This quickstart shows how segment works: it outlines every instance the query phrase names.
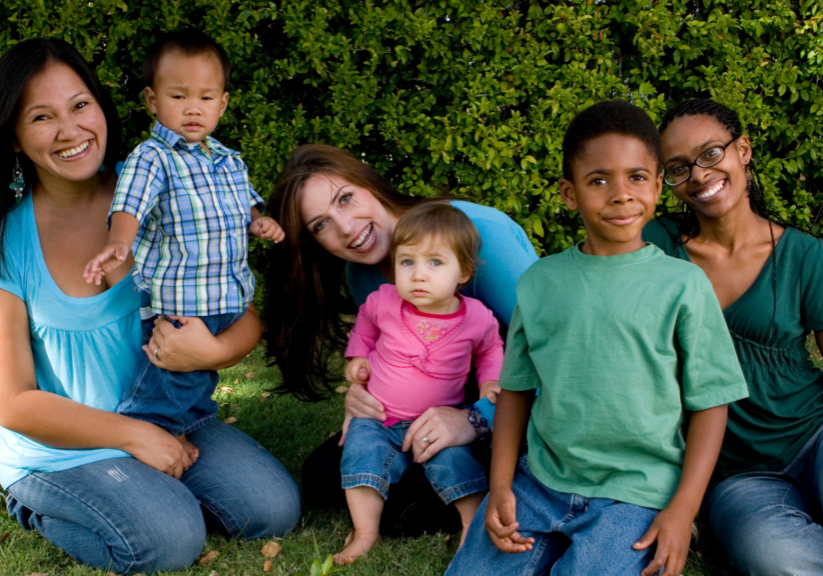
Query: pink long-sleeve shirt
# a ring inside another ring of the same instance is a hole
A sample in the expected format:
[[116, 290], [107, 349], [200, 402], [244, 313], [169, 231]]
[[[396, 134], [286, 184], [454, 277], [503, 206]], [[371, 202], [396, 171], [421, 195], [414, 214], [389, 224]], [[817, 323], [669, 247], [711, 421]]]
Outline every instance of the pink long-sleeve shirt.
[[498, 324], [491, 311], [476, 299], [461, 296], [461, 308], [457, 313], [441, 316], [421, 313], [401, 298], [394, 285], [384, 284], [369, 296], [360, 309], [346, 351], [346, 358], [368, 357], [371, 371], [367, 390], [384, 405], [387, 418], [385, 426], [404, 420], [413, 420], [430, 407], [459, 405], [463, 400], [465, 384], [472, 365], [476, 368], [478, 384], [498, 379], [503, 360], [503, 344], [498, 332]]

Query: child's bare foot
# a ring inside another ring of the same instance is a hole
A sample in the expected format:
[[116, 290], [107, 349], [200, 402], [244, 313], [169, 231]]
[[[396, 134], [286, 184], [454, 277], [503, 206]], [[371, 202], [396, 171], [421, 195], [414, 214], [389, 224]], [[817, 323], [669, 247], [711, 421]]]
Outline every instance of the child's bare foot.
[[352, 563], [359, 557], [365, 554], [380, 542], [380, 535], [376, 532], [366, 532], [353, 530], [347, 537], [345, 541], [345, 548], [333, 557], [334, 563], [340, 565], [347, 565]]
[[175, 436], [175, 437], [182, 446], [187, 455], [191, 461], [192, 465], [194, 464], [199, 456], [199, 449], [186, 439], [185, 435]]

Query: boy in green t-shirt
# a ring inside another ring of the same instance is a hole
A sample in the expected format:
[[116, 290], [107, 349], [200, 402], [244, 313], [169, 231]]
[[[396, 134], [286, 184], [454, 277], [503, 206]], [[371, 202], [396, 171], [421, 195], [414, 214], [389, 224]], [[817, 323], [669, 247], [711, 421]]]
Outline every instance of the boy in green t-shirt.
[[[586, 242], [536, 262], [520, 279], [517, 289], [518, 302], [510, 327], [495, 421], [490, 491], [446, 575], [552, 574], [557, 575], [653, 575], [678, 576], [686, 561], [692, 525], [716, 461], [724, 433], [728, 403], [749, 396], [721, 310], [707, 276], [694, 265], [665, 256], [657, 247], [643, 243], [640, 230], [652, 218], [662, 187], [660, 136], [646, 113], [627, 102], [609, 101], [589, 107], [571, 122], [563, 142], [563, 173], [559, 191], [568, 208], [579, 211], [587, 232]], [[686, 441], [682, 440], [681, 427], [685, 410], [692, 412]], [[524, 433], [528, 428], [528, 455], [518, 458]]]

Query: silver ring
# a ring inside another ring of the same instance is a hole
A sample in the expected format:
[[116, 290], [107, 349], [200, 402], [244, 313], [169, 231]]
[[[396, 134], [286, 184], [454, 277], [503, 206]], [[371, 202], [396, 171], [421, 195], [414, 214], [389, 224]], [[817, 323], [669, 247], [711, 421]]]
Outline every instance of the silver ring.
[[432, 444], [432, 440], [430, 440], [428, 436], [424, 436], [423, 439], [423, 441], [427, 443], [427, 445], [431, 445]]
[[160, 347], [157, 347], [154, 352], [153, 356], [155, 361], [159, 361], [158, 360], [157, 354], [160, 349]]

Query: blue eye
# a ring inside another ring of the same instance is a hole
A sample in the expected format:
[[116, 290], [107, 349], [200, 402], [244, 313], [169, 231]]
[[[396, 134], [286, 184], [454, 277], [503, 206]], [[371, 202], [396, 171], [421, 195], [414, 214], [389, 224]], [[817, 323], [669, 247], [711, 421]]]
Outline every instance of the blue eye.
[[438, 266], [442, 265], [442, 261], [438, 259], [435, 259], [431, 261], [432, 266]]
[[352, 195], [351, 193], [345, 193], [340, 196], [339, 200], [340, 204], [347, 204], [351, 201]]
[[312, 229], [313, 233], [317, 233], [324, 229], [325, 227], [326, 222], [325, 221], [321, 221], [321, 222], [316, 223]]
[[413, 265], [413, 261], [410, 259], [404, 259], [400, 261], [401, 266], [409, 266]]

